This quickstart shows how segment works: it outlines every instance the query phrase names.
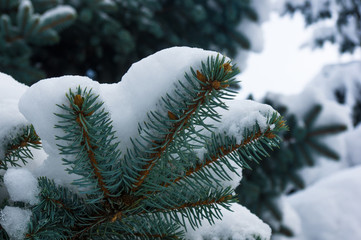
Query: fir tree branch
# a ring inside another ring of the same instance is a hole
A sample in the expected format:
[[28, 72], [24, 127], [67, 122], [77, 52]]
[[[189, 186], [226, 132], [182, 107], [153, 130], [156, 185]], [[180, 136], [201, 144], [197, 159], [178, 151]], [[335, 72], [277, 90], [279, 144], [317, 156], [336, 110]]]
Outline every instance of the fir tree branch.
[[306, 137], [311, 137], [323, 135], [330, 134], [336, 134], [344, 131], [347, 130], [347, 126], [345, 125], [333, 125], [329, 126], [324, 126], [316, 128], [312, 130], [308, 133]]
[[2, 162], [0, 159], [0, 169], [7, 169], [7, 162], [12, 166], [21, 166], [16, 161], [21, 160], [24, 164], [27, 162], [26, 158], [32, 158], [33, 156], [32, 152], [31, 152], [30, 148], [37, 149], [41, 148], [41, 142], [39, 137], [36, 133], [34, 127], [31, 125], [23, 128], [22, 133], [18, 135], [13, 139], [11, 139], [7, 146], [7, 149], [5, 153], [4, 159]]
[[[141, 186], [150, 173], [153, 168], [172, 142], [176, 135], [178, 133], [189, 123], [192, 118], [199, 110], [202, 105], [209, 101], [209, 97], [214, 91], [218, 91], [226, 88], [230, 85], [228, 81], [237, 71], [237, 69], [233, 69], [229, 62], [223, 64], [224, 58], [219, 65], [218, 58], [214, 61], [212, 58], [212, 65], [208, 66], [208, 70], [218, 68], [215, 70], [222, 73], [220, 79], [211, 76], [217, 75], [213, 72], [211, 75], [205, 73], [205, 69], [202, 70], [203, 73], [197, 70], [196, 77], [201, 86], [200, 90], [196, 96], [190, 101], [192, 103], [187, 106], [182, 115], [177, 116], [173, 113], [169, 111], [167, 113], [170, 120], [174, 122], [172, 126], [168, 131], [168, 133], [164, 135], [162, 139], [156, 142], [156, 145], [152, 147], [155, 151], [148, 156], [147, 163], [143, 166], [141, 171], [140, 171], [136, 180], [133, 184], [131, 191], [136, 192]], [[228, 77], [227, 74], [234, 71], [235, 72]]]
[[41, 33], [47, 30], [55, 27], [61, 24], [63, 24], [67, 22], [68, 21], [74, 20], [75, 16], [70, 14], [63, 17], [64, 18], [57, 19], [57, 20], [50, 23], [51, 24], [44, 25], [44, 26], [40, 28], [38, 32]]
[[151, 213], [160, 212], [180, 211], [184, 209], [191, 208], [199, 207], [204, 206], [208, 206], [216, 204], [225, 203], [229, 201], [230, 200], [234, 199], [233, 196], [228, 194], [217, 199], [215, 198], [209, 198], [205, 200], [200, 200], [195, 202], [191, 202], [183, 203], [182, 205], [174, 207], [171, 207], [163, 209], [164, 208], [152, 209], [151, 211], [147, 212], [145, 211], [139, 214], [145, 214], [151, 212]]
[[[119, 158], [120, 153], [117, 149], [118, 143], [112, 143], [115, 138], [108, 112], [104, 112], [103, 103], [96, 103], [98, 96], [94, 96], [90, 91], [78, 89], [76, 94], [71, 91], [66, 95], [70, 105], [69, 107], [65, 105], [59, 106], [66, 114], [55, 114], [62, 119], [55, 127], [63, 129], [66, 134], [65, 136], [57, 136], [57, 138], [71, 144], [69, 145], [59, 145], [61, 153], [67, 155], [74, 155], [74, 159], [70, 160], [64, 159], [65, 163], [72, 165], [72, 169], [67, 171], [83, 176], [83, 178], [74, 182], [74, 184], [79, 184], [80, 187], [89, 186], [91, 189], [86, 192], [94, 197], [92, 203], [106, 200], [111, 201], [116, 197], [122, 195], [119, 189], [120, 173], [118, 164], [109, 164], [110, 161], [115, 161]], [[76, 154], [78, 150], [82, 154]], [[103, 176], [111, 176], [111, 178], [107, 178]]]
[[82, 109], [82, 104], [83, 106], [84, 98], [80, 95], [78, 94], [74, 96], [73, 102], [77, 107], [78, 105], [78, 109], [74, 109], [74, 114], [77, 116], [76, 121], [81, 129], [81, 131], [83, 135], [83, 141], [81, 144], [86, 146], [87, 147], [87, 151], [88, 157], [93, 168], [94, 173], [97, 178], [98, 183], [103, 192], [105, 197], [109, 199], [109, 191], [106, 187], [104, 182], [103, 177], [98, 167], [98, 163], [95, 157], [95, 155], [93, 149], [95, 149], [98, 147], [91, 143], [86, 123], [86, 117], [91, 116], [92, 112], [85, 114]]
[[[178, 177], [171, 181], [164, 184], [164, 187], [168, 187], [170, 185], [178, 182], [196, 173], [201, 170], [207, 166], [212, 164], [216, 162], [220, 159], [227, 156], [243, 147], [247, 146], [247, 145], [260, 140], [263, 138], [273, 139], [277, 136], [272, 132], [270, 128], [268, 128], [263, 134], [260, 130], [245, 139], [239, 144], [237, 144], [233, 145], [229, 148], [223, 146], [219, 147], [218, 151], [216, 151], [218, 154], [212, 156], [208, 156], [205, 160], [198, 164], [194, 167], [187, 170], [184, 175]], [[279, 129], [285, 127], [285, 125], [283, 121], [281, 121], [277, 123]]]

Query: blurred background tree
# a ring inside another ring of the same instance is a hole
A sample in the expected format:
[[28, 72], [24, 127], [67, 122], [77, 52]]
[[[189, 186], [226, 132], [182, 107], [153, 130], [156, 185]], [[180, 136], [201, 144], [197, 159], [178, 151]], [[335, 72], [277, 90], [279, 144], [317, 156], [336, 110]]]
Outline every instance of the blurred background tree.
[[196, 0], [126, 0], [120, 1], [106, 0], [54, 1], [32, 0], [1, 0], [0, 5], [1, 24], [0, 31], [0, 71], [11, 75], [19, 81], [30, 85], [43, 78], [71, 74], [86, 75], [102, 83], [118, 82], [131, 64], [157, 51], [171, 46], [184, 45], [220, 51], [231, 57], [235, 57], [239, 49], [249, 49], [251, 44], [249, 40], [238, 27], [243, 20], [258, 22], [258, 16], [250, 0], [216, 0], [212, 1]]
[[[304, 17], [307, 26], [316, 25], [311, 43], [312, 47], [322, 47], [325, 42], [330, 42], [338, 45], [341, 53], [349, 52], [352, 53], [355, 49], [361, 45], [361, 0], [296, 0], [281, 0], [285, 3], [282, 7], [281, 14], [293, 14], [296, 12], [301, 12]], [[324, 20], [330, 20], [326, 23]]]

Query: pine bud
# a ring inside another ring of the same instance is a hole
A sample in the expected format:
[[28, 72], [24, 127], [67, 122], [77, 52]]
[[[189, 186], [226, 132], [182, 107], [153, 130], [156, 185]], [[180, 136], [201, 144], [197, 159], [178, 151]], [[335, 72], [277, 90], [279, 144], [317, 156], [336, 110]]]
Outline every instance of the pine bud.
[[225, 63], [221, 66], [223, 67], [225, 72], [227, 73], [232, 71], [232, 65], [231, 67], [230, 63], [226, 62], [228, 63]]
[[208, 82], [207, 81], [207, 78], [200, 72], [197, 70], [197, 79], [203, 82], [204, 83]]
[[169, 111], [168, 112], [168, 117], [172, 120], [178, 120], [179, 118], [173, 113]]
[[75, 95], [74, 100], [74, 104], [78, 106], [80, 108], [82, 107], [84, 100], [82, 96], [78, 94], [79, 95]]
[[221, 86], [221, 83], [218, 81], [213, 81], [212, 83], [212, 87], [217, 90], [219, 90]]

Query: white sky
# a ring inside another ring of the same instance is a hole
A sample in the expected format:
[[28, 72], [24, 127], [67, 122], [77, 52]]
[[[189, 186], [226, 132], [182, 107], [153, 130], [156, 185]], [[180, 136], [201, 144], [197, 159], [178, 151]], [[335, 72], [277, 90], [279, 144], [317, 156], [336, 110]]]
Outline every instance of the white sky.
[[242, 88], [239, 97], [243, 98], [251, 93], [257, 98], [263, 97], [266, 92], [273, 92], [287, 94], [292, 94], [300, 92], [303, 88], [321, 69], [326, 64], [345, 62], [356, 59], [361, 56], [359, 53], [352, 57], [348, 54], [340, 55], [337, 50], [337, 46], [328, 44], [323, 48], [314, 50], [307, 48], [300, 49], [301, 45], [306, 42], [312, 31], [311, 29], [305, 29], [303, 18], [299, 13], [292, 18], [288, 16], [282, 18], [276, 13], [272, 13], [269, 21], [263, 24], [264, 41], [264, 50], [259, 54], [255, 53], [251, 53], [247, 62], [247, 67], [240, 77]]

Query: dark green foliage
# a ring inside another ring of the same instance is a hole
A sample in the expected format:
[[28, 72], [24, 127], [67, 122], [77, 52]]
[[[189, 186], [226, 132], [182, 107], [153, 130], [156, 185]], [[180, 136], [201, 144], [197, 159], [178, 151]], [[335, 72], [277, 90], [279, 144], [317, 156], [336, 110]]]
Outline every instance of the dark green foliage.
[[75, 10], [69, 7], [55, 8], [59, 3], [52, 4], [45, 8], [43, 2], [38, 0], [30, 1], [24, 0], [20, 1], [14, 0], [0, 0], [0, 71], [11, 75], [16, 79], [22, 82], [29, 84], [36, 80], [43, 78], [45, 75], [44, 71], [38, 66], [40, 62], [33, 62], [31, 58], [35, 49], [39, 46], [51, 45], [59, 42], [59, 37], [58, 32], [72, 23], [76, 16]]
[[[353, 39], [352, 35], [354, 34], [359, 39], [361, 28], [361, 0], [348, 0], [322, 1], [322, 5], [314, 6], [312, 5], [312, 1], [307, 0], [303, 3], [293, 2], [291, 1], [286, 3], [284, 14], [288, 13], [293, 14], [297, 11], [301, 12], [304, 16], [307, 25], [312, 25], [324, 20], [333, 18], [336, 19], [333, 33], [321, 35], [315, 39], [316, 46], [322, 47], [327, 42], [339, 45], [339, 51], [342, 53], [348, 52], [352, 53], [355, 49], [361, 45], [361, 41]], [[350, 29], [355, 25], [354, 33], [349, 34]], [[335, 1], [336, 7], [332, 6]], [[349, 30], [344, 30], [345, 27]]]
[[258, 165], [253, 162], [249, 163], [252, 170], [243, 170], [243, 178], [239, 186], [236, 190], [240, 203], [248, 208], [271, 226], [273, 233], [279, 233], [288, 236], [293, 236], [292, 230], [282, 224], [283, 214], [282, 210], [279, 205], [279, 200], [282, 195], [292, 193], [305, 187], [304, 179], [299, 174], [300, 170], [308, 166], [314, 166], [316, 163], [316, 156], [319, 155], [327, 157], [336, 161], [339, 157], [335, 151], [321, 141], [326, 135], [337, 134], [346, 130], [346, 126], [341, 124], [314, 126], [315, 122], [322, 111], [322, 106], [317, 104], [311, 107], [309, 111], [304, 115], [301, 122], [295, 115], [287, 112], [286, 106], [276, 106], [269, 98], [264, 101], [272, 105], [282, 114], [284, 115], [290, 129], [281, 133], [282, 143], [279, 149], [273, 152], [269, 158]]
[[[67, 0], [50, 2], [38, 0], [26, 1], [10, 1], [2, 0], [0, 7], [1, 24], [0, 33], [0, 71], [11, 75], [16, 79], [27, 84], [31, 84], [45, 76], [50, 77], [70, 74], [87, 75], [100, 82], [118, 82], [131, 64], [159, 50], [173, 46], [184, 45], [221, 51], [234, 58], [239, 48], [250, 48], [249, 39], [237, 28], [241, 21], [245, 19], [257, 21], [258, 17], [249, 0], [233, 0], [229, 1], [219, 0], [210, 1], [198, 0], [127, 0], [119, 1], [107, 0], [95, 1], [87, 0], [73, 1]], [[50, 11], [60, 4], [65, 4], [72, 7], [76, 12], [78, 16], [74, 22], [75, 14], [67, 15], [62, 24], [58, 20], [61, 16], [50, 15], [52, 19], [47, 19], [49, 28], [45, 31], [40, 31], [43, 27], [35, 27], [43, 17], [45, 11]], [[59, 34], [58, 31], [72, 24]]]
[[[361, 84], [358, 82], [354, 82], [352, 86], [354, 88], [348, 88], [347, 91], [345, 86], [341, 86], [335, 89], [334, 91], [334, 95], [338, 103], [343, 104], [349, 104], [345, 102], [348, 95], [349, 94], [351, 94], [353, 103], [352, 102], [351, 111], [353, 126], [356, 127], [361, 121]], [[353, 94], [348, 92], [348, 91], [352, 91], [354, 93]]]
[[[192, 69], [177, 84], [172, 92], [160, 97], [161, 105], [160, 109], [148, 113], [148, 118], [145, 123], [139, 123], [139, 135], [132, 138], [133, 144], [125, 153], [121, 153], [117, 148], [120, 143], [114, 136], [110, 115], [104, 107], [99, 96], [95, 96], [91, 90], [78, 88], [66, 94], [67, 102], [59, 103], [56, 115], [59, 120], [55, 127], [61, 129], [63, 134], [56, 137], [63, 161], [68, 167], [66, 172], [76, 174], [80, 177], [72, 182], [72, 187], [57, 186], [53, 181], [43, 177], [39, 178], [40, 193], [39, 203], [32, 207], [32, 217], [25, 239], [107, 239], [181, 239], [184, 233], [181, 228], [188, 221], [191, 228], [197, 228], [204, 218], [211, 223], [221, 217], [220, 206], [229, 209], [229, 204], [236, 201], [232, 188], [221, 186], [218, 179], [230, 179], [229, 171], [234, 172], [238, 171], [230, 162], [234, 162], [241, 167], [247, 167], [250, 162], [259, 161], [261, 157], [268, 156], [266, 149], [271, 150], [279, 145], [279, 138], [275, 134], [284, 129], [284, 120], [275, 112], [269, 114], [267, 123], [269, 127], [262, 131], [256, 122], [250, 130], [243, 129], [243, 140], [236, 141], [236, 138], [217, 131], [213, 125], [204, 121], [209, 118], [219, 122], [221, 118], [216, 108], [228, 109], [223, 100], [234, 97], [234, 91], [229, 89], [229, 85], [236, 83], [235, 76], [239, 70], [218, 56], [201, 64], [201, 69]], [[205, 150], [202, 158], [197, 152], [201, 149]]]
[[356, 83], [355, 86], [356, 86], [355, 92], [356, 90], [355, 98], [355, 102], [352, 108], [352, 115], [353, 125], [356, 126], [361, 122], [361, 85], [360, 83]]
[[343, 85], [342, 87], [340, 87], [334, 90], [334, 94], [336, 99], [338, 103], [343, 104], [345, 104], [346, 100], [346, 89]]

